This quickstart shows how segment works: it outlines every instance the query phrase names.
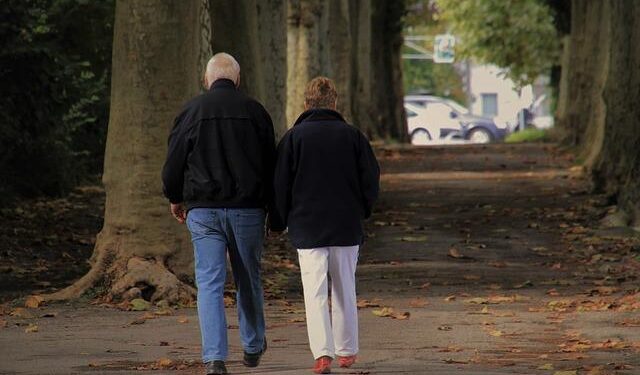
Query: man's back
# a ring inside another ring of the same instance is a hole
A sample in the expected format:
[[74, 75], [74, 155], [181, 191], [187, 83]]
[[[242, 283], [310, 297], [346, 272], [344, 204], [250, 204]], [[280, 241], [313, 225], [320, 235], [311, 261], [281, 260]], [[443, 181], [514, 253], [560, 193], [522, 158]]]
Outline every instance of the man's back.
[[259, 103], [237, 91], [232, 81], [223, 79], [215, 82], [209, 91], [191, 100], [177, 118], [169, 142], [169, 155], [163, 171], [163, 180], [167, 197], [173, 202], [185, 202], [188, 209], [199, 207], [204, 208], [228, 208], [265, 207], [271, 193], [272, 176], [275, 154], [273, 127], [270, 117]]

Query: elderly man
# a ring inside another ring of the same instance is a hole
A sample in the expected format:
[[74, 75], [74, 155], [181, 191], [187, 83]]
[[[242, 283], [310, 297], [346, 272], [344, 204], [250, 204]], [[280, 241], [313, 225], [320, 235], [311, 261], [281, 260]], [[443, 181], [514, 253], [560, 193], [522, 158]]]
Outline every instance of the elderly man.
[[266, 348], [263, 291], [260, 278], [260, 263], [264, 238], [265, 210], [272, 195], [272, 181], [275, 158], [274, 130], [270, 116], [261, 104], [239, 91], [240, 67], [233, 57], [225, 53], [217, 53], [207, 64], [204, 82], [208, 91], [188, 102], [177, 117], [169, 139], [168, 155], [162, 173], [165, 194], [169, 201], [171, 214], [181, 223], [186, 222], [191, 234], [194, 248], [198, 311], [202, 340], [202, 357], [208, 374], [226, 374], [225, 361], [228, 355], [227, 330], [223, 297], [226, 274], [226, 260], [229, 255], [237, 292], [237, 302], [241, 341], [244, 348], [244, 365], [255, 368]]
[[[332, 360], [337, 355], [340, 367], [349, 367], [355, 362], [358, 351], [358, 323], [356, 299], [355, 274], [359, 248], [364, 239], [362, 219], [369, 217], [379, 189], [379, 166], [368, 141], [359, 130], [349, 125], [336, 110], [337, 94], [333, 81], [324, 77], [317, 77], [308, 84], [305, 93], [305, 109], [292, 128], [283, 137], [278, 147], [278, 157], [274, 179], [277, 210], [285, 223], [270, 223], [274, 231], [282, 230], [287, 223], [292, 244], [297, 248], [303, 286], [307, 326], [311, 350], [315, 360], [314, 373], [329, 373]], [[331, 314], [328, 301], [328, 274], [331, 279]]]

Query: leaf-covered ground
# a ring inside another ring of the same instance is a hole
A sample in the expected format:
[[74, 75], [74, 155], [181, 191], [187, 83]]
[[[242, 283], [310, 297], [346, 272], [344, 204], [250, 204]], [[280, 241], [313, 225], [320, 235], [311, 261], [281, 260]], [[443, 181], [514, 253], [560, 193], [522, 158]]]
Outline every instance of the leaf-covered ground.
[[[392, 148], [378, 150], [383, 172], [381, 201], [367, 226], [368, 240], [361, 252], [358, 276], [361, 340], [360, 362], [350, 370], [336, 369], [336, 373], [349, 374], [640, 374], [640, 239], [627, 229], [600, 229], [599, 222], [608, 209], [605, 197], [588, 194], [588, 182], [581, 177], [570, 156], [549, 145], [494, 145], [444, 148]], [[126, 374], [138, 372], [200, 374], [197, 318], [194, 309], [150, 306], [139, 300], [126, 311], [86, 304], [42, 306], [36, 297], [3, 306], [0, 327], [0, 373], [95, 373]], [[294, 252], [281, 241], [272, 241], [265, 255], [269, 350], [258, 372], [264, 374], [309, 374], [310, 360]], [[12, 277], [13, 270], [2, 275], [4, 296], [31, 295], [66, 262], [50, 248], [49, 275], [41, 277], [27, 268], [36, 262], [15, 255], [0, 258], [3, 265], [22, 267], [21, 278]], [[231, 297], [228, 302], [231, 354], [229, 365], [233, 373], [251, 373], [242, 366], [235, 311]], [[52, 231], [43, 219], [29, 233], [34, 244]], [[74, 230], [60, 224], [61, 238], [73, 238]], [[19, 280], [22, 284], [7, 286], [5, 280]], [[10, 235], [3, 220], [2, 236]], [[63, 284], [74, 277], [54, 281]], [[71, 254], [75, 262], [82, 257]], [[90, 244], [83, 250], [90, 254]]]

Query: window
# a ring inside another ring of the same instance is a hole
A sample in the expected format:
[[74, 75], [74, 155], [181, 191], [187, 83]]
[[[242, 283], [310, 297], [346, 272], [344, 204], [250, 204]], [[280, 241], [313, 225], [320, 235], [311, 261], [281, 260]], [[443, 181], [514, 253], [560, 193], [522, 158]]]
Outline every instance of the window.
[[482, 115], [488, 117], [494, 117], [498, 115], [498, 109], [497, 94], [493, 93], [481, 93], [482, 107]]
[[422, 100], [409, 100], [404, 102], [420, 107], [424, 107], [427, 105], [427, 101]]

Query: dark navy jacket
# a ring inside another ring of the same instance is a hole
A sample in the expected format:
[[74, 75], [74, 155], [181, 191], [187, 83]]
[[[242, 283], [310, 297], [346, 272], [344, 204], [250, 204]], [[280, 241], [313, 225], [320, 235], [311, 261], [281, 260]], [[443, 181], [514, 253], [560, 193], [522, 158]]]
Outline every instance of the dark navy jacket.
[[167, 157], [162, 173], [162, 177], [165, 196], [173, 203], [184, 202], [188, 209], [199, 207], [216, 208], [267, 208], [272, 201], [273, 173], [275, 162], [275, 145], [274, 132], [271, 118], [261, 104], [236, 89], [232, 80], [220, 79], [213, 83], [209, 91], [196, 97], [186, 104], [176, 119], [170, 136]]
[[377, 198], [379, 189], [379, 166], [368, 140], [358, 129], [349, 125], [338, 112], [327, 109], [311, 109], [302, 114], [291, 129], [284, 135], [277, 148], [277, 158], [274, 180], [275, 201], [282, 228], [276, 228], [272, 222], [272, 230], [284, 229], [287, 225], [292, 244], [299, 249], [306, 249], [320, 247], [361, 245], [364, 239], [362, 220], [370, 216], [374, 202]]

